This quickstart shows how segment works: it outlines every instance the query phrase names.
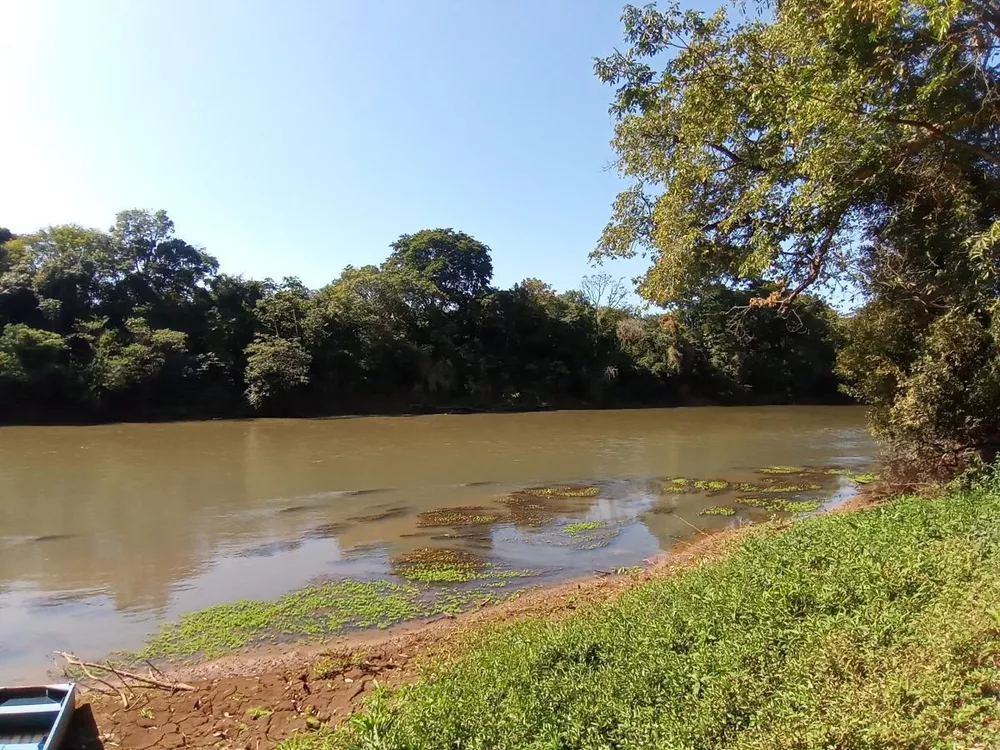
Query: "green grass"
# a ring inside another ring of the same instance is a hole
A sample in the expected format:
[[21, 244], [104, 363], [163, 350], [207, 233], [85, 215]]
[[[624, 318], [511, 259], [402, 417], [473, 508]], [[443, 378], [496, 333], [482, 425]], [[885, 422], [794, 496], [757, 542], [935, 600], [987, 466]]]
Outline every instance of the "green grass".
[[1000, 522], [1000, 487], [930, 500], [900, 499], [873, 511], [810, 517], [787, 524], [756, 527], [723, 559], [635, 587], [616, 600], [557, 622], [530, 620], [483, 631], [469, 652], [450, 662], [436, 662], [417, 684], [376, 695], [366, 710], [333, 734], [296, 747], [512, 749], [517, 748], [642, 748], [763, 750], [773, 748], [865, 750], [880, 748], [996, 748], [1000, 739]]

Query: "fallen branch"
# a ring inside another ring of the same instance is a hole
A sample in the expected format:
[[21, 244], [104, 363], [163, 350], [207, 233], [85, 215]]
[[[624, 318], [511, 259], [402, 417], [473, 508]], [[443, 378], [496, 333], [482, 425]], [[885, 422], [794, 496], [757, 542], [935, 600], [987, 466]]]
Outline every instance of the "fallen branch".
[[187, 683], [171, 681], [154, 677], [152, 667], [148, 677], [107, 664], [87, 662], [81, 660], [71, 653], [57, 651], [55, 653], [64, 659], [68, 665], [78, 667], [91, 679], [105, 684], [119, 692], [124, 697], [120, 690], [103, 679], [94, 675], [90, 670], [96, 670], [112, 674], [120, 680], [124, 688], [136, 687], [131, 682], [150, 687], [172, 691], [196, 691], [197, 688]]

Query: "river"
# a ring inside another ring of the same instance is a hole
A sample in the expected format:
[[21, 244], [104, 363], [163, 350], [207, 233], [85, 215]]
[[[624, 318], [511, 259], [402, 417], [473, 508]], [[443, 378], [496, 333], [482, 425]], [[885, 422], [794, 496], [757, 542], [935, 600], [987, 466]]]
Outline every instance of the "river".
[[[421, 547], [467, 548], [503, 562], [546, 571], [544, 578], [563, 579], [600, 569], [632, 565], [701, 531], [759, 519], [762, 512], [749, 507], [730, 517], [700, 515], [716, 499], [663, 492], [661, 479], [673, 477], [752, 478], [756, 469], [774, 464], [859, 467], [870, 463], [873, 451], [859, 407], [694, 408], [501, 414], [0, 428], [0, 683], [43, 678], [56, 649], [98, 658], [114, 649], [135, 648], [164, 623], [195, 609], [243, 598], [271, 598], [320, 576], [385, 577], [393, 556]], [[502, 520], [465, 530], [418, 527], [418, 514], [447, 507], [503, 508], [502, 499], [525, 487], [563, 483], [599, 484], [599, 496], [568, 503], [541, 530]], [[615, 533], [592, 546], [537, 543], [569, 519], [614, 523]], [[848, 491], [839, 476], [821, 498], [828, 501]]]

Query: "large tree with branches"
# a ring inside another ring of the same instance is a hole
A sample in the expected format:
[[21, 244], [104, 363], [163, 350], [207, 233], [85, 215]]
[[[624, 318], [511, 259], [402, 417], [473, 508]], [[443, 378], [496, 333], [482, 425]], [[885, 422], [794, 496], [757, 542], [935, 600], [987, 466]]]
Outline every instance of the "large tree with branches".
[[841, 365], [852, 391], [872, 404], [875, 429], [897, 446], [931, 446], [937, 455], [993, 449], [1000, 440], [1000, 363], [996, 355], [1000, 324], [995, 320], [1000, 213], [1000, 6], [989, 0], [760, 0], [733, 4], [709, 16], [677, 8], [626, 7], [622, 17], [628, 48], [596, 62], [599, 77], [615, 88], [617, 167], [633, 184], [620, 194], [594, 256], [598, 258], [647, 254], [652, 262], [639, 290], [651, 300], [668, 305], [708, 283], [765, 278], [776, 285], [770, 296], [751, 300], [787, 316], [803, 291], [842, 283], [861, 292], [863, 303]]

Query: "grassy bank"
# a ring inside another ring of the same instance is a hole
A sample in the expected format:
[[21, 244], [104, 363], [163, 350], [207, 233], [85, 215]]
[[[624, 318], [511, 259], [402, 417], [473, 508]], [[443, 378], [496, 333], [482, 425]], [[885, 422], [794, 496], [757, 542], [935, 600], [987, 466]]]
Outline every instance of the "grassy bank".
[[992, 747], [1000, 735], [1000, 666], [1000, 485], [932, 500], [899, 499], [873, 511], [800, 519], [788, 528], [760, 528], [722, 560], [637, 587], [615, 601], [560, 622], [529, 621], [484, 632], [472, 650], [451, 664], [438, 664], [421, 682], [378, 698], [333, 735], [296, 737], [283, 747], [432, 748], [855, 748]]

